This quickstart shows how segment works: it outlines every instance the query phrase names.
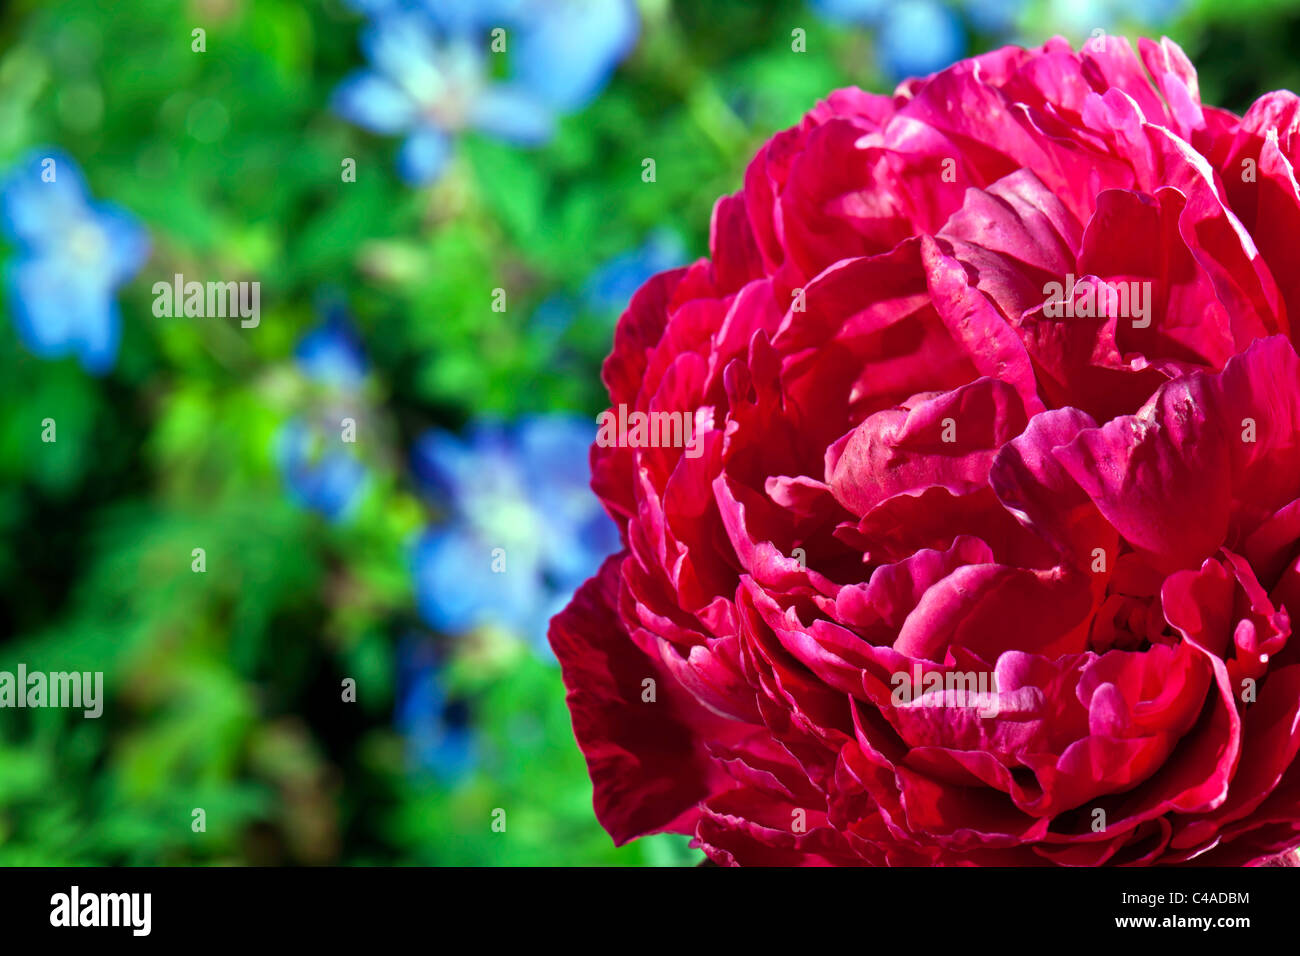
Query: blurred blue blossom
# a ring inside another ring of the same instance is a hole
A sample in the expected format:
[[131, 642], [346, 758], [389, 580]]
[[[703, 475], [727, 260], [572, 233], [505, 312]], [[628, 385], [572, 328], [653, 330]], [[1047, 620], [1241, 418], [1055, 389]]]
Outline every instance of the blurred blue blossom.
[[[442, 173], [451, 154], [454, 136], [471, 129], [516, 145], [537, 146], [552, 137], [556, 113], [578, 109], [592, 99], [634, 42], [640, 26], [632, 0], [491, 0], [487, 2], [440, 2], [419, 6], [395, 3], [364, 3], [373, 20], [362, 30], [361, 44], [370, 66], [347, 77], [334, 93], [334, 110], [347, 120], [376, 133], [407, 136], [398, 156], [398, 171], [409, 184], [429, 183]], [[499, 26], [506, 29], [507, 72], [503, 79], [493, 78], [488, 30]]]
[[559, 339], [569, 327], [578, 314], [578, 303], [573, 297], [564, 293], [555, 293], [544, 300], [536, 307], [529, 319], [530, 326], [539, 332], [545, 341], [553, 343]]
[[121, 333], [121, 315], [113, 293], [133, 276], [149, 257], [148, 234], [132, 215], [114, 204], [90, 201], [84, 179], [72, 158], [58, 150], [38, 150], [28, 155], [0, 181], [0, 218], [18, 253], [6, 266], [9, 306], [19, 337], [32, 352], [45, 359], [76, 355], [87, 370], [100, 375], [115, 364]]
[[[1029, 6], [1028, 0], [840, 0], [807, 0], [809, 6], [825, 19], [832, 22], [869, 26], [875, 29], [877, 53], [882, 69], [892, 81], [927, 75], [944, 68], [967, 54], [966, 25], [998, 41], [1014, 41], [1023, 14]], [[1182, 0], [1048, 0], [1046, 18], [1058, 31], [1084, 39], [1095, 29], [1108, 29], [1124, 19], [1155, 26], [1176, 16], [1186, 3]]]
[[331, 406], [318, 416], [293, 418], [276, 434], [274, 456], [293, 500], [335, 521], [346, 516], [365, 483], [367, 472], [350, 442], [343, 442], [342, 418], [356, 416], [355, 409], [348, 407], [366, 377], [366, 361], [362, 344], [343, 307], [331, 304], [323, 321], [300, 338], [294, 353], [297, 367], [307, 379], [331, 390]]
[[366, 15], [375, 15], [407, 5], [403, 0], [344, 0], [345, 6], [359, 13]]
[[439, 656], [431, 641], [409, 636], [398, 646], [394, 724], [405, 740], [409, 759], [415, 767], [431, 772], [445, 783], [464, 776], [477, 762], [477, 749], [467, 702], [449, 695], [441, 671]]
[[877, 37], [878, 51], [883, 69], [894, 80], [928, 75], [948, 66], [966, 54], [965, 32], [957, 15], [951, 8], [931, 0], [900, 0], [889, 6], [881, 21]]
[[399, 173], [413, 185], [437, 179], [451, 154], [452, 137], [470, 127], [521, 145], [538, 145], [551, 135], [553, 119], [545, 103], [524, 88], [490, 80], [484, 44], [465, 36], [444, 33], [425, 16], [406, 11], [380, 17], [363, 30], [361, 43], [372, 68], [348, 76], [334, 93], [334, 108], [344, 118], [374, 132], [408, 136], [398, 156]]
[[1016, 27], [1020, 16], [1026, 6], [1027, 0], [963, 0], [961, 6], [967, 18], [974, 27], [982, 32], [1000, 36], [1011, 33]]
[[1175, 17], [1185, 6], [1185, 0], [1101, 0], [1049, 0], [1045, 17], [1062, 32], [1086, 39], [1095, 29], [1114, 30], [1126, 22], [1150, 25], [1160, 24]]
[[[945, 68], [966, 54], [966, 33], [960, 17], [954, 8], [938, 0], [897, 0], [887, 3], [882, 0], [809, 0], [810, 6], [830, 21], [872, 26], [876, 32], [876, 49], [881, 68], [890, 80], [897, 81], [914, 76], [925, 76]], [[1017, 0], [967, 0], [966, 6], [973, 19], [981, 18], [984, 30], [1002, 19], [1000, 8], [1019, 5]], [[1001, 31], [1010, 30], [1014, 25], [1014, 17], [995, 29]]]
[[483, 30], [495, 27], [513, 25], [526, 7], [535, 5], [534, 0], [408, 0], [425, 9], [442, 27], [454, 30], [467, 31]]
[[449, 519], [429, 529], [416, 544], [413, 557], [416, 596], [425, 622], [443, 633], [456, 634], [487, 624], [513, 630], [545, 655], [548, 619], [562, 608], [579, 585], [598, 568], [602, 560], [620, 546], [616, 527], [589, 488], [588, 452], [596, 432], [595, 423], [561, 413], [527, 417], [510, 427], [496, 422], [479, 422], [463, 439], [442, 430], [429, 431], [419, 440], [413, 454], [414, 473]]
[[597, 310], [622, 312], [637, 289], [656, 274], [682, 265], [688, 260], [688, 252], [680, 236], [674, 230], [663, 228], [652, 233], [641, 246], [619, 255], [600, 266], [589, 278], [583, 287], [583, 298], [588, 307]]
[[1094, 28], [1110, 28], [1113, 24], [1111, 5], [1105, 0], [1048, 0], [1044, 18], [1060, 33], [1086, 38]]
[[607, 82], [615, 67], [632, 49], [639, 31], [639, 21], [634, 0], [521, 0], [515, 13], [516, 31], [511, 63], [518, 82], [540, 93], [551, 105], [564, 112], [576, 111], [590, 103]]
[[299, 368], [309, 378], [319, 383], [342, 389], [354, 389], [360, 386], [366, 374], [367, 366], [362, 342], [348, 319], [346, 311], [341, 305], [333, 304], [327, 307], [325, 320], [302, 337], [295, 348], [294, 355]]
[[275, 457], [292, 498], [301, 505], [317, 512], [332, 520], [339, 520], [347, 515], [366, 479], [366, 468], [356, 457], [340, 447], [330, 447], [338, 438], [311, 426], [301, 419], [292, 419], [276, 435]]
[[689, 258], [685, 244], [675, 230], [664, 228], [655, 231], [639, 246], [609, 259], [595, 270], [583, 284], [579, 294], [556, 293], [543, 300], [532, 313], [530, 324], [545, 340], [553, 342], [562, 336], [583, 309], [596, 313], [617, 314], [625, 310], [633, 294], [648, 280], [658, 273], [686, 264]]
[[541, 97], [549, 106], [565, 113], [585, 107], [605, 84], [616, 65], [632, 49], [639, 31], [639, 18], [634, 0], [424, 0], [424, 6], [439, 25], [452, 32], [481, 33], [500, 26], [507, 31], [507, 49], [512, 79]]
[[371, 17], [403, 10], [418, 10], [425, 13], [441, 26], [453, 29], [468, 30], [499, 25], [518, 13], [519, 8], [530, 0], [344, 0], [345, 5], [357, 12]]
[[836, 22], [860, 24], [874, 22], [886, 6], [886, 0], [809, 0], [810, 6], [825, 19]]
[[1159, 23], [1163, 21], [1172, 19], [1181, 13], [1186, 4], [1185, 0], [1128, 0], [1127, 4], [1123, 6], [1116, 4], [1121, 10], [1127, 8], [1131, 16], [1141, 22], [1150, 23]]

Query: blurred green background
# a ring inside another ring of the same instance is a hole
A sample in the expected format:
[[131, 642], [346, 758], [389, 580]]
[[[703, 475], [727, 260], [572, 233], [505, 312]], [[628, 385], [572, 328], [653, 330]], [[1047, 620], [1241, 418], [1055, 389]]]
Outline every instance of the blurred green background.
[[[1113, 32], [1172, 35], [1198, 64], [1204, 100], [1240, 111], [1263, 90], [1300, 87], [1300, 3], [1090, 3], [671, 0], [512, 0], [479, 4], [273, 0], [11, 2], [0, 19], [0, 164], [9, 173], [0, 351], [0, 669], [103, 671], [106, 699], [100, 720], [58, 709], [0, 709], [0, 864], [697, 864], [685, 838], [660, 836], [616, 850], [591, 815], [591, 789], [570, 728], [559, 671], [541, 638], [547, 616], [603, 554], [587, 529], [586, 453], [525, 455], [523, 436], [590, 423], [605, 404], [598, 371], [626, 296], [651, 273], [704, 255], [713, 200], [738, 188], [755, 148], [838, 85], [889, 91], [900, 75], [1008, 42]], [[261, 322], [155, 315], [152, 284], [178, 273], [195, 280], [260, 281]], [[24, 226], [17, 203], [34, 185], [31, 158], [58, 154], [66, 193], [84, 175], [86, 206], [43, 208]], [[148, 239], [147, 259], [119, 262], [85, 236], [109, 236], [96, 201], [116, 203]], [[518, 590], [504, 600], [456, 557], [507, 538]], [[91, 357], [59, 323], [121, 334]], [[434, 45], [379, 38], [384, 29], [411, 30], [422, 16]], [[340, 415], [357, 422], [356, 445], [337, 447]], [[515, 47], [486, 55], [498, 19]], [[492, 89], [526, 97], [474, 112]], [[545, 485], [573, 506], [555, 509], [536, 490]], [[45, 419], [57, 423], [57, 441], [42, 441]], [[479, 55], [459, 60], [452, 39]]]

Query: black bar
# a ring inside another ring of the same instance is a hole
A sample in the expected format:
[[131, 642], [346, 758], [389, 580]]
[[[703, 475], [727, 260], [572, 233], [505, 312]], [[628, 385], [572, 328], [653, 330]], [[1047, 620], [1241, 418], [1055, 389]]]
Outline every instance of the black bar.
[[[532, 944], [567, 941], [577, 949], [651, 936], [667, 945], [704, 936], [733, 944], [749, 937], [769, 950], [779, 929], [806, 936], [807, 945], [829, 933], [846, 934], [867, 946], [1018, 938], [1024, 945], [1047, 948], [1082, 939], [1174, 940], [1193, 934], [1225, 943], [1259, 932], [1279, 939], [1295, 930], [1297, 874], [1288, 868], [1220, 869], [879, 869], [837, 873], [770, 869], [731, 872], [701, 866], [691, 876], [662, 870], [437, 870], [406, 868], [252, 869], [0, 869], [0, 915], [7, 942], [24, 939], [153, 940], [178, 943], [340, 943], [402, 937], [451, 941], [463, 935], [491, 946], [515, 939]], [[70, 907], [72, 886], [78, 887], [79, 915], [119, 912], [119, 926], [51, 926], [62, 893]], [[134, 934], [143, 924], [143, 908], [128, 910], [120, 896], [101, 909], [102, 894], [149, 894], [148, 936]]]

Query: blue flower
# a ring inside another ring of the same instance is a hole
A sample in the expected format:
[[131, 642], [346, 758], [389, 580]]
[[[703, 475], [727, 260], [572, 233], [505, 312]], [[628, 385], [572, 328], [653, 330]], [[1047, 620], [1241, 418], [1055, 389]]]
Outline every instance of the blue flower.
[[544, 648], [548, 620], [619, 545], [616, 527], [588, 487], [588, 451], [596, 432], [594, 423], [562, 414], [527, 417], [511, 428], [494, 422], [479, 423], [464, 440], [441, 430], [430, 431], [418, 442], [412, 458], [416, 475], [449, 519], [427, 531], [414, 546], [413, 563], [417, 601], [426, 623], [444, 633], [457, 634], [484, 625], [496, 625], [526, 637], [535, 647]]
[[1128, 21], [1153, 26], [1174, 19], [1187, 5], [1184, 0], [1067, 0], [1048, 0], [1046, 16], [1062, 34], [1085, 40], [1099, 30], [1114, 30]]
[[480, 31], [500, 26], [504, 27], [517, 22], [525, 8], [532, 4], [533, 0], [416, 0], [439, 25], [447, 29], [465, 32]]
[[862, 24], [874, 22], [885, 8], [887, 0], [810, 0], [810, 4], [816, 12], [826, 19], [835, 22]]
[[537, 92], [553, 106], [565, 112], [575, 111], [587, 105], [605, 85], [617, 64], [631, 51], [639, 32], [639, 20], [633, 0], [524, 0], [519, 11], [520, 26], [511, 52], [513, 69], [517, 81]]
[[563, 293], [556, 293], [541, 302], [535, 309], [529, 319], [529, 325], [539, 337], [539, 341], [554, 343], [564, 334], [578, 314], [578, 303], [573, 297]]
[[325, 319], [299, 339], [294, 351], [296, 365], [307, 379], [330, 390], [327, 399], [334, 406], [309, 418], [301, 416], [289, 420], [275, 436], [274, 457], [293, 499], [335, 521], [348, 515], [367, 479], [367, 470], [354, 451], [355, 445], [343, 442], [343, 417], [356, 417], [356, 410], [349, 407], [368, 374], [363, 345], [341, 304], [327, 306]]
[[442, 676], [438, 653], [430, 641], [407, 637], [398, 647], [394, 724], [405, 739], [410, 760], [418, 768], [432, 772], [443, 781], [450, 782], [463, 777], [477, 762], [477, 746], [470, 722], [468, 703], [449, 694]]
[[687, 250], [679, 235], [672, 230], [662, 229], [656, 231], [639, 247], [609, 260], [595, 271], [584, 284], [583, 297], [589, 308], [605, 311], [624, 310], [637, 289], [656, 274], [682, 265], [687, 260]]
[[1125, 3], [1111, 3], [1112, 14], [1117, 17], [1125, 15], [1141, 23], [1150, 24], [1160, 23], [1172, 19], [1180, 13], [1185, 5], [1185, 0], [1129, 0]]
[[366, 359], [361, 341], [341, 305], [328, 306], [326, 319], [300, 339], [294, 351], [296, 362], [306, 376], [316, 382], [341, 389], [354, 389], [360, 386], [367, 372]]
[[346, 119], [373, 132], [408, 136], [398, 156], [399, 173], [412, 185], [431, 181], [441, 174], [451, 153], [452, 137], [467, 129], [475, 129], [519, 145], [537, 145], [550, 137], [554, 120], [550, 108], [524, 87], [490, 80], [484, 44], [465, 35], [446, 33], [421, 14], [402, 12], [379, 17], [362, 32], [362, 45], [372, 68], [348, 76], [334, 94], [334, 109]]
[[925, 76], [947, 67], [965, 54], [966, 40], [960, 20], [950, 8], [930, 0], [900, 0], [888, 8], [882, 19], [877, 40], [879, 56], [885, 72], [895, 80], [913, 76]]
[[372, 16], [391, 11], [409, 5], [403, 0], [344, 0], [344, 5], [363, 15]]
[[1076, 35], [1087, 37], [1093, 29], [1112, 26], [1112, 13], [1106, 0], [1049, 0], [1045, 14], [1055, 30], [1067, 35]]
[[632, 48], [639, 33], [639, 18], [634, 0], [423, 0], [431, 16], [444, 29], [461, 33], [481, 32], [500, 27], [507, 30], [507, 44], [512, 80], [534, 92], [554, 108], [567, 113], [586, 106], [606, 83], [613, 70]]
[[74, 354], [88, 371], [101, 375], [115, 364], [121, 333], [121, 316], [113, 293], [133, 276], [149, 257], [149, 236], [135, 218], [115, 204], [91, 202], [83, 177], [72, 158], [59, 151], [34, 151], [0, 181], [0, 216], [18, 255], [6, 267], [10, 307], [19, 336], [32, 353], [48, 360]]
[[[592, 99], [634, 42], [640, 26], [632, 0], [510, 0], [438, 2], [416, 9], [399, 3], [366, 3], [375, 19], [362, 31], [361, 44], [371, 67], [348, 76], [334, 93], [334, 108], [343, 118], [375, 133], [407, 136], [398, 158], [399, 173], [411, 184], [428, 183], [441, 175], [451, 154], [453, 138], [470, 129], [520, 146], [538, 146], [553, 135], [556, 113], [578, 109]], [[489, 29], [506, 28], [507, 75], [501, 80], [492, 78]]]
[[275, 459], [293, 499], [303, 506], [315, 511], [332, 520], [340, 520], [348, 515], [366, 481], [367, 473], [363, 464], [353, 455], [339, 447], [329, 447], [329, 440], [323, 429], [312, 428], [302, 418], [295, 418], [284, 425], [275, 437]]
[[972, 25], [984, 32], [997, 35], [1008, 33], [1014, 29], [1021, 13], [1026, 4], [1026, 0], [963, 0], [963, 8]]
[[583, 309], [597, 313], [617, 313], [625, 310], [632, 296], [644, 283], [657, 274], [683, 265], [688, 259], [686, 247], [677, 233], [669, 228], [656, 231], [640, 246], [610, 259], [597, 268], [584, 282], [579, 294], [555, 293], [539, 303], [528, 322], [541, 341], [554, 343], [562, 336]]

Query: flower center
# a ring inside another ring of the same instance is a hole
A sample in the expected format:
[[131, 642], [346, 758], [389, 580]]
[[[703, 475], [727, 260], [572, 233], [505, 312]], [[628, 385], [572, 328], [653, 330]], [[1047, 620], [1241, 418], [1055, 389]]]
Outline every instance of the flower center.
[[107, 241], [102, 230], [92, 223], [78, 223], [71, 231], [66, 240], [68, 253], [79, 262], [88, 265], [93, 264], [103, 259], [107, 250]]

